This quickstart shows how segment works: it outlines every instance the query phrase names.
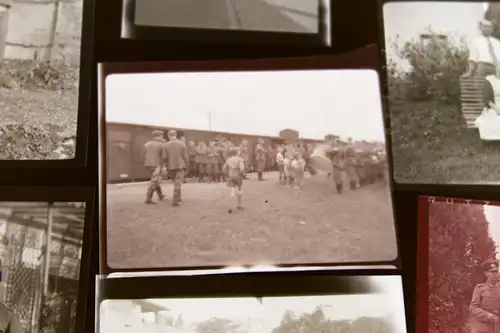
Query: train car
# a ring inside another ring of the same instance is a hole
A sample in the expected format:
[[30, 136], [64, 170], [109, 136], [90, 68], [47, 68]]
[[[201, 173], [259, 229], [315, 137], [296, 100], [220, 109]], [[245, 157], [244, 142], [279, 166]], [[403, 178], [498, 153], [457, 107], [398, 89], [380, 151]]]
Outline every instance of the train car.
[[248, 141], [250, 165], [254, 165], [254, 153], [258, 138], [264, 139], [264, 145], [268, 147], [275, 147], [279, 144], [284, 143], [284, 139], [279, 137], [249, 135], [233, 133], [175, 128], [171, 127], [157, 127], [140, 125], [117, 123], [106, 123], [106, 175], [108, 183], [128, 182], [143, 181], [149, 179], [150, 175], [149, 170], [143, 166], [142, 155], [142, 151], [145, 143], [150, 140], [152, 131], [156, 129], [160, 129], [166, 132], [173, 129], [183, 134], [187, 142], [192, 141], [204, 141], [207, 143], [218, 135], [222, 136], [238, 145], [244, 140]]

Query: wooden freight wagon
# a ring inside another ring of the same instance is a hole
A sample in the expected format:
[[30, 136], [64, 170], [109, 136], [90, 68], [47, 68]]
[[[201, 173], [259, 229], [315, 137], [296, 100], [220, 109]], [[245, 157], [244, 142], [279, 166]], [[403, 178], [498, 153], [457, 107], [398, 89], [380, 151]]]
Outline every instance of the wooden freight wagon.
[[263, 138], [265, 146], [273, 146], [283, 142], [282, 138], [277, 137], [249, 135], [223, 132], [193, 130], [176, 128], [167, 128], [129, 124], [113, 123], [106, 123], [106, 174], [108, 183], [143, 181], [150, 178], [149, 170], [143, 166], [142, 155], [144, 144], [151, 139], [151, 134], [154, 129], [161, 129], [166, 131], [173, 129], [183, 133], [187, 142], [192, 141], [204, 141], [207, 143], [218, 135], [223, 136], [236, 144], [240, 144], [242, 140], [247, 140], [249, 149], [249, 155], [250, 164], [254, 164], [254, 152], [258, 138]]

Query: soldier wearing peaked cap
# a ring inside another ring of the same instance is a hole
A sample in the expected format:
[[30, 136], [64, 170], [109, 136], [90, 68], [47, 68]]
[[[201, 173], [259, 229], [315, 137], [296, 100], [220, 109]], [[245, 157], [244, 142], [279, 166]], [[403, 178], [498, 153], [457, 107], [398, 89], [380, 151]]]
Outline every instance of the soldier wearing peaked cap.
[[144, 166], [150, 170], [151, 174], [150, 182], [147, 191], [145, 204], [154, 204], [152, 199], [155, 192], [162, 201], [164, 198], [161, 187], [162, 171], [166, 154], [165, 151], [165, 146], [166, 142], [163, 136], [163, 131], [159, 130], [154, 130], [152, 133], [153, 139], [144, 144], [143, 155]]
[[500, 314], [500, 289], [498, 286], [499, 280], [499, 261], [492, 259], [485, 261], [482, 265], [482, 267], [485, 272], [487, 279], [485, 283], [478, 284], [474, 289], [469, 309], [471, 317], [470, 320], [471, 333], [493, 333], [497, 329], [496, 325], [499, 325], [498, 321]]

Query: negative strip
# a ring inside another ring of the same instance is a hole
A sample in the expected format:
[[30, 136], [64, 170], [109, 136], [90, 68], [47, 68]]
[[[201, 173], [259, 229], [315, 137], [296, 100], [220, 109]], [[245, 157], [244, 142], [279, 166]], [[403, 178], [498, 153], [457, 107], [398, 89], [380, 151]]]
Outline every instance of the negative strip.
[[88, 298], [89, 256], [88, 241], [92, 224], [94, 201], [94, 190], [89, 188], [72, 188], [71, 192], [61, 188], [10, 188], [2, 187], [0, 197], [0, 310], [1, 314], [0, 329], [6, 332], [85, 332], [89, 327], [84, 324]]
[[[159, 331], [192, 332], [269, 332], [281, 333], [296, 332], [300, 326], [300, 332], [308, 333], [321, 332], [336, 332], [341, 329], [351, 332], [372, 332], [377, 333], [406, 332], [404, 304], [401, 280], [400, 276], [351, 276], [347, 277], [317, 276], [303, 277], [300, 282], [309, 281], [304, 284], [292, 286], [300, 280], [281, 275], [266, 279], [281, 280], [281, 285], [292, 284], [285, 293], [282, 287], [271, 293], [261, 293], [243, 292], [230, 295], [220, 283], [218, 290], [203, 288], [204, 293], [179, 295], [139, 298], [109, 297], [107, 284], [121, 281], [113, 280], [101, 280], [103, 297], [99, 307], [99, 333], [107, 333], [119, 331], [140, 332]], [[248, 276], [232, 276], [232, 285], [249, 283]], [[167, 278], [162, 289], [164, 295], [166, 290], [178, 290], [177, 285]], [[207, 286], [215, 286], [218, 276], [210, 276]], [[265, 278], [260, 277], [261, 286], [265, 285]], [[289, 292], [295, 287], [296, 292]], [[306, 286], [312, 287], [308, 292]]]
[[122, 38], [142, 39], [165, 39], [186, 40], [202, 42], [213, 41], [225, 41], [259, 43], [275, 42], [281, 44], [328, 45], [330, 32], [330, 5], [329, 0], [302, 1], [298, 0], [257, 0], [253, 1], [237, 0], [210, 0], [201, 2], [193, 0], [170, 0], [166, 1], [148, 0], [124, 0], [121, 35]]
[[[101, 185], [104, 264], [115, 270], [141, 270], [196, 267], [214, 268], [237, 265], [323, 265], [328, 264], [359, 265], [394, 265], [398, 255], [385, 143], [385, 137], [377, 73], [369, 68], [342, 69], [342, 56], [323, 57], [325, 68], [319, 69], [321, 58], [281, 60], [197, 63], [171, 64], [104, 64], [102, 104], [104, 108], [100, 128], [105, 137], [101, 144]], [[357, 108], [351, 103], [357, 99]]]
[[1, 64], [0, 101], [0, 159], [3, 166], [24, 166], [33, 167], [40, 166], [85, 164], [88, 129], [91, 65], [89, 56], [92, 52], [91, 30], [93, 22], [91, 0], [68, 1], [64, 0], [51, 1], [7, 0], [0, 2], [0, 60]]
[[500, 118], [497, 103], [500, 79], [497, 60], [500, 56], [500, 18], [499, 3], [489, 3], [461, 1], [402, 1], [398, 2], [386, 2], [383, 6], [383, 30], [385, 45], [386, 69], [384, 74], [387, 85], [387, 104], [390, 121], [395, 182], [405, 184], [450, 184], [467, 185], [474, 184], [495, 185], [500, 182], [500, 176], [495, 170], [500, 160]]
[[452, 330], [469, 327], [472, 332], [486, 331], [493, 328], [500, 314], [495, 304], [500, 298], [498, 290], [499, 276], [498, 247], [500, 243], [500, 202], [440, 197], [421, 197], [419, 204], [419, 236], [417, 291], [417, 332], [431, 332], [441, 327], [448, 327]]

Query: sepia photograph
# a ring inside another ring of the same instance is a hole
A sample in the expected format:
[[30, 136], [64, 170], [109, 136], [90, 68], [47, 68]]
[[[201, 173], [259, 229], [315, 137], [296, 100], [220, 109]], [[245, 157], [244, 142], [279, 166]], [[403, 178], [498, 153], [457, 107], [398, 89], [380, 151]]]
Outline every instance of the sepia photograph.
[[378, 333], [406, 333], [405, 314], [401, 278], [397, 276], [364, 277], [373, 281], [373, 292], [354, 294], [343, 294], [329, 295], [247, 298], [176, 298], [120, 300], [105, 300], [100, 304], [99, 317], [100, 333], [122, 332], [127, 333], [152, 332], [197, 333], [291, 333], [295, 332], [308, 333], [331, 333], [338, 332], [363, 333], [367, 332]]
[[49, 1], [27, 0], [8, 0], [0, 2], [0, 110], [0, 160], [63, 160], [75, 158], [79, 79], [80, 55], [82, 24], [83, 0], [59, 0]]
[[74, 333], [76, 329], [77, 307], [79, 288], [80, 268], [85, 217], [85, 202], [0, 202], [0, 318], [0, 330], [4, 332], [17, 333], [52, 333], [65, 332]]
[[394, 178], [397, 183], [415, 184], [500, 184], [500, 175], [495, 171], [500, 161], [500, 109], [499, 104], [500, 84], [500, 65], [497, 60], [500, 56], [500, 3], [438, 1], [434, 2], [388, 2], [383, 7], [383, 16], [388, 94], [388, 111], [390, 118]]
[[152, 73], [114, 74], [106, 77], [104, 103], [105, 154], [104, 171], [106, 183], [103, 195], [106, 207], [106, 264], [115, 269], [142, 268], [261, 265], [393, 262], [398, 256], [379, 86], [377, 72], [369, 70], [280, 70], [276, 71]]
[[416, 321], [427, 326], [426, 332], [440, 332], [444, 326], [450, 331], [466, 333], [483, 332], [493, 332], [498, 322], [500, 314], [498, 307], [500, 300], [499, 286], [500, 280], [499, 268], [500, 224], [500, 202], [494, 202], [449, 198], [421, 197], [419, 214], [423, 229], [418, 236], [428, 238], [419, 240], [419, 244], [426, 249], [419, 249], [419, 265], [421, 281], [417, 280], [418, 290], [428, 290], [428, 294], [421, 298], [429, 301], [417, 302], [422, 307]]
[[309, 34], [317, 34], [319, 30], [319, 2], [324, 0], [303, 1], [297, 0], [255, 0], [251, 1], [241, 0], [166, 0], [162, 1], [156, 0], [135, 0], [133, 6], [133, 20], [132, 24], [140, 26], [222, 30], [243, 31], [260, 31]]

